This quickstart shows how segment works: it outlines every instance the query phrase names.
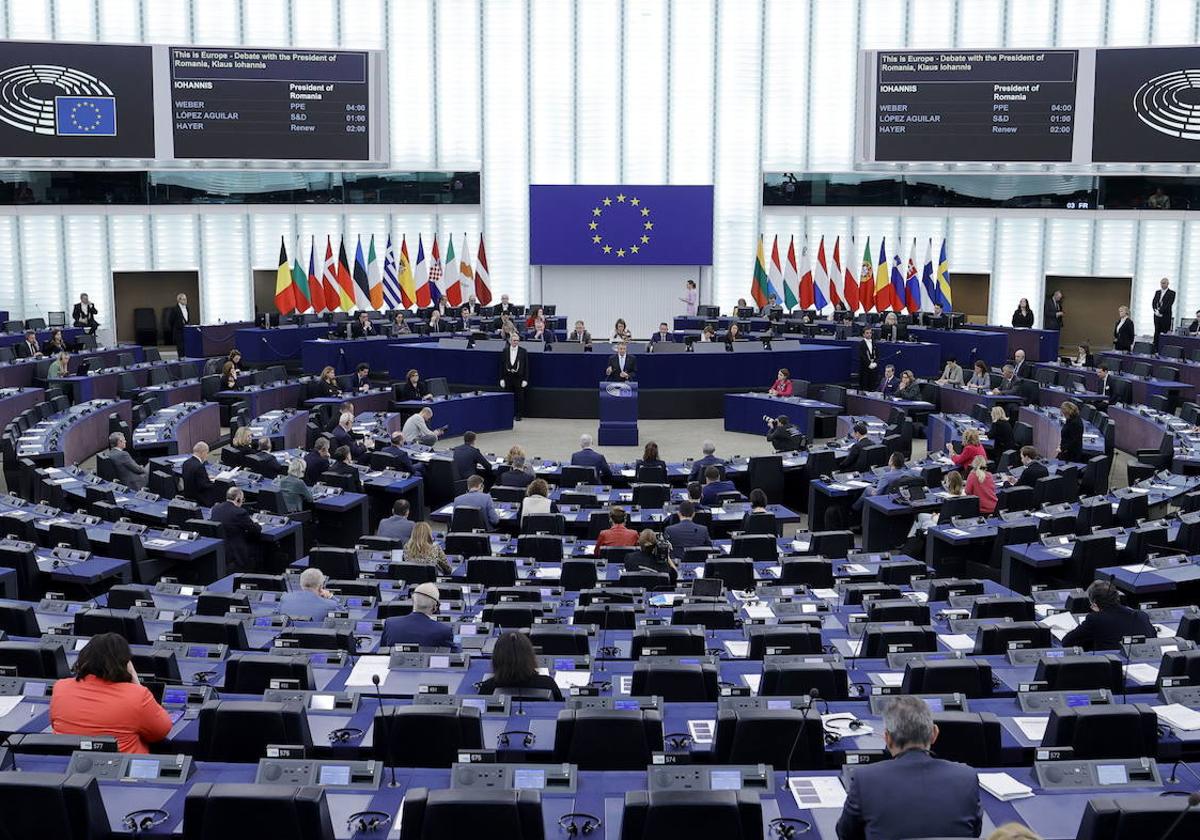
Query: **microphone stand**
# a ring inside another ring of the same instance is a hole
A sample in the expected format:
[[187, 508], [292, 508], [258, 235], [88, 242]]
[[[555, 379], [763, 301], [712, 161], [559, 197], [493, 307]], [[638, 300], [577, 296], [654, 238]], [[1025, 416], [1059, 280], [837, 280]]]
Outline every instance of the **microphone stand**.
[[1158, 840], [1168, 840], [1174, 832], [1177, 827], [1181, 824], [1193, 807], [1200, 803], [1200, 792], [1195, 792], [1188, 795], [1187, 803], [1178, 816], [1161, 836]]
[[791, 768], [791, 763], [807, 723], [809, 713], [820, 697], [820, 691], [816, 688], [812, 688], [808, 693], [809, 702], [802, 711], [802, 719], [794, 740], [788, 753], [785, 770], [786, 774], [785, 780], [785, 784], [782, 789], [786, 791], [790, 790]]
[[604, 643], [605, 637], [605, 633], [609, 619], [609, 612], [610, 606], [606, 601], [603, 611], [604, 621], [601, 626], [597, 649], [597, 670], [602, 674], [605, 670], [604, 664], [605, 648]]
[[390, 773], [389, 787], [398, 787], [395, 774], [395, 767], [392, 761], [392, 754], [391, 729], [388, 717], [383, 708], [383, 700], [381, 692], [379, 675], [375, 673], [371, 679], [376, 691], [380, 717], [384, 722], [386, 743], [385, 752], [385, 760], [388, 766]]

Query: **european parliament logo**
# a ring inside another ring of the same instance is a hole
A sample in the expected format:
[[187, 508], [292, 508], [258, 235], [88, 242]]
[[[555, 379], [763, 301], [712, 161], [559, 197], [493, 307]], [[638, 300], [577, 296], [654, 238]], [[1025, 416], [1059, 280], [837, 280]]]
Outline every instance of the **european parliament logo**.
[[[39, 135], [84, 137], [89, 136], [116, 137], [116, 99], [112, 90], [106, 83], [88, 73], [61, 65], [27, 64], [0, 69], [0, 122], [26, 132]], [[47, 88], [56, 95], [46, 97]]]

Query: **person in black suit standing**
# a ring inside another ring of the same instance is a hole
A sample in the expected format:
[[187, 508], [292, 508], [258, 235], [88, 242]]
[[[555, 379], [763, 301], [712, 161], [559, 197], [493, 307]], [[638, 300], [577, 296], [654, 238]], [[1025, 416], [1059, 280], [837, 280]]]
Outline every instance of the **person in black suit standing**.
[[1156, 632], [1146, 612], [1121, 605], [1121, 593], [1111, 581], [1096, 580], [1086, 588], [1091, 610], [1080, 624], [1067, 633], [1061, 642], [1064, 647], [1078, 646], [1087, 651], [1120, 649], [1123, 637], [1136, 635], [1155, 639]]
[[451, 449], [453, 474], [456, 480], [464, 480], [474, 474], [482, 475], [487, 481], [491, 479], [493, 472], [492, 465], [475, 445], [476, 433], [472, 431], [466, 431], [463, 436], [463, 443]]
[[177, 294], [176, 306], [168, 311], [167, 328], [171, 338], [171, 342], [176, 346], [178, 358], [184, 358], [184, 326], [197, 323], [194, 312], [189, 308], [186, 294]]
[[1113, 330], [1114, 344], [1114, 349], [1120, 351], [1131, 352], [1135, 337], [1135, 330], [1134, 325], [1129, 315], [1128, 307], [1120, 306], [1118, 312], [1118, 318]]
[[609, 381], [617, 382], [630, 381], [635, 381], [637, 377], [637, 369], [636, 358], [627, 354], [627, 345], [623, 342], [616, 345], [616, 352], [608, 358], [605, 374]]
[[1098, 394], [1102, 395], [1103, 400], [1096, 403], [1096, 407], [1103, 411], [1115, 401], [1114, 388], [1115, 381], [1111, 376], [1107, 365], [1102, 364], [1097, 368], [1098, 381], [1095, 389]]
[[525, 392], [529, 377], [529, 359], [527, 350], [520, 346], [520, 337], [514, 331], [509, 337], [509, 346], [501, 352], [499, 380], [500, 388], [514, 393], [515, 409], [514, 420], [521, 421], [524, 412]]
[[87, 333], [95, 335], [98, 329], [97, 315], [98, 311], [95, 305], [91, 303], [87, 294], [83, 292], [80, 296], [80, 301], [73, 306], [72, 315], [73, 325], [78, 328], [84, 328]]
[[1051, 297], [1047, 301], [1044, 308], [1043, 321], [1043, 329], [1052, 330], [1061, 330], [1063, 326], [1063, 295], [1061, 290], [1055, 290]]
[[240, 488], [234, 487], [227, 491], [226, 500], [214, 505], [211, 514], [211, 520], [221, 523], [224, 536], [227, 565], [231, 571], [254, 571], [258, 566], [251, 549], [250, 540], [260, 538], [263, 529], [243, 507], [244, 493]]
[[216, 489], [206, 470], [209, 447], [207, 443], [202, 441], [195, 444], [192, 450], [192, 456], [183, 462], [181, 470], [184, 497], [200, 505], [205, 506], [213, 505], [216, 501], [215, 495]]
[[1153, 349], [1156, 354], [1159, 350], [1159, 344], [1161, 333], [1172, 331], [1173, 323], [1173, 310], [1176, 294], [1169, 286], [1170, 282], [1166, 276], [1160, 279], [1160, 289], [1153, 295], [1153, 310], [1154, 330]]
[[878, 347], [874, 340], [871, 328], [867, 327], [863, 329], [862, 341], [860, 345], [859, 360], [859, 384], [860, 390], [867, 392], [876, 390], [879, 373], [878, 354]]

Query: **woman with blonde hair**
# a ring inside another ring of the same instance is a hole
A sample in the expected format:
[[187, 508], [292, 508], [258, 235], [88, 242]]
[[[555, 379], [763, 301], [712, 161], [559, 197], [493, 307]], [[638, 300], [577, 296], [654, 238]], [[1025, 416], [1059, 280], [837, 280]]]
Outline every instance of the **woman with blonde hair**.
[[962, 450], [956, 453], [953, 443], [947, 442], [946, 447], [947, 452], [956, 467], [963, 468], [971, 464], [977, 456], [987, 456], [980, 442], [981, 438], [980, 431], [976, 428], [968, 428], [962, 434]]
[[332, 366], [325, 366], [322, 370], [319, 377], [319, 387], [318, 396], [329, 397], [341, 396], [342, 391], [337, 382], [335, 370]]
[[968, 495], [976, 496], [979, 500], [979, 509], [981, 514], [989, 515], [995, 512], [997, 501], [995, 481], [987, 468], [987, 460], [982, 456], [976, 456], [971, 465], [971, 469], [966, 480], [965, 491]]
[[405, 562], [429, 564], [435, 565], [441, 574], [451, 574], [451, 566], [447, 560], [442, 547], [433, 541], [431, 526], [424, 521], [415, 523], [412, 533], [404, 548], [404, 558]]
[[998, 827], [988, 836], [987, 840], [1042, 840], [1041, 836], [1030, 828], [1019, 823], [1011, 822]]

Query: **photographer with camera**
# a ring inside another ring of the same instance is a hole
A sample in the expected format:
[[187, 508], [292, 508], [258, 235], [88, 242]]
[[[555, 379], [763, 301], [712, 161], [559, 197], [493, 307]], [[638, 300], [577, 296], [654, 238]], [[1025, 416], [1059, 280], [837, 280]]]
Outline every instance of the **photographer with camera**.
[[678, 567], [676, 561], [671, 557], [672, 545], [665, 537], [661, 537], [650, 529], [643, 529], [638, 536], [636, 550], [626, 555], [624, 559], [624, 570], [631, 572], [646, 571], [656, 573], [669, 574], [671, 586], [674, 586], [678, 576]]
[[797, 427], [792, 424], [790, 418], [786, 415], [780, 415], [776, 418], [764, 414], [763, 418], [767, 425], [767, 441], [771, 443], [775, 452], [787, 452], [807, 449], [807, 440]]

